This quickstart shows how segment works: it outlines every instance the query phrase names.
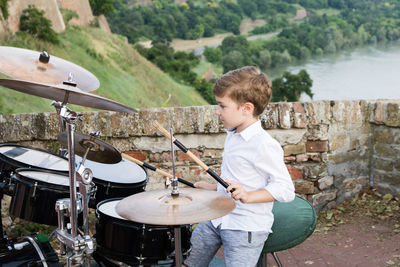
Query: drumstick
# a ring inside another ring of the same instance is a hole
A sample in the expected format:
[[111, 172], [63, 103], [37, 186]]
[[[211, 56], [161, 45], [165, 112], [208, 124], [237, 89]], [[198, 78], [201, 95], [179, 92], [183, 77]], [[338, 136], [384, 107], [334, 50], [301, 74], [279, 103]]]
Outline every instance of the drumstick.
[[[201, 167], [211, 176], [219, 183], [226, 188], [230, 185], [227, 183], [217, 174], [204, 163], [190, 151], [181, 143], [174, 137], [173, 138], [173, 143], [181, 150], [185, 153], [194, 161]], [[166, 138], [171, 139], [171, 137], [168, 131], [161, 126], [157, 121], [152, 122], [154, 125]], [[230, 192], [232, 193], [234, 190], [233, 188]]]
[[[122, 158], [123, 158], [130, 161], [135, 163], [141, 166], [143, 166], [151, 170], [173, 179], [173, 175], [169, 173], [159, 169], [149, 164], [136, 159], [124, 153], [122, 153]], [[193, 188], [195, 188], [194, 184], [190, 182], [180, 178], [178, 178], [178, 181]]]

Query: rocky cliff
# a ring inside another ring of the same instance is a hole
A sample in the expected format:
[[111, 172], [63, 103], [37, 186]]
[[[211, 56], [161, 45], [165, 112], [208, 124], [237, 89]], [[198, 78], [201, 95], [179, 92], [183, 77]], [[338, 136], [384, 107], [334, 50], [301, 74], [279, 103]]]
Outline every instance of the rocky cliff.
[[[9, 16], [7, 20], [4, 19], [0, 13], [0, 34], [3, 34], [7, 32], [16, 33], [19, 29], [19, 19], [23, 10], [27, 8], [31, 4], [40, 10], [44, 10], [47, 18], [51, 20], [53, 30], [59, 33], [65, 31], [65, 26], [62, 15], [59, 8], [73, 10], [78, 14], [79, 18], [74, 18], [68, 23], [81, 26], [88, 26], [91, 21], [95, 18], [91, 10], [90, 5], [88, 0], [8, 0], [8, 6]], [[100, 28], [105, 31], [110, 32], [107, 22], [103, 15], [99, 20]]]

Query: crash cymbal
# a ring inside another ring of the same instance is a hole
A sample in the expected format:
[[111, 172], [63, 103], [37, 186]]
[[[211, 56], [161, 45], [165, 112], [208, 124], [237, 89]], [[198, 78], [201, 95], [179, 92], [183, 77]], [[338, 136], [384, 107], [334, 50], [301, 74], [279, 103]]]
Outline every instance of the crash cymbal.
[[178, 225], [191, 224], [206, 221], [224, 216], [235, 208], [235, 203], [233, 199], [219, 192], [201, 189], [191, 188], [179, 188], [180, 195], [176, 197], [171, 197], [171, 190], [157, 190], [138, 193], [123, 199], [116, 205], [116, 212], [122, 217], [128, 220], [141, 223], [161, 225]]
[[52, 55], [51, 56], [35, 51], [19, 48], [3, 46], [0, 46], [0, 72], [5, 74], [13, 78], [29, 81], [52, 84], [61, 84], [65, 81], [67, 81], [70, 73], [72, 74], [74, 82], [82, 90], [86, 92], [92, 91], [98, 88], [100, 84], [99, 80], [91, 73], [83, 68], [75, 64]]
[[[119, 163], [122, 159], [121, 155], [114, 147], [107, 143], [103, 142], [103, 141], [92, 136], [77, 132], [74, 132], [74, 153], [82, 157], [84, 156], [88, 148], [90, 148], [86, 158], [89, 160], [94, 161], [100, 163], [111, 164]], [[63, 132], [58, 135], [58, 140], [64, 147], [68, 146], [67, 132]]]
[[138, 112], [134, 109], [103, 97], [85, 92], [76, 87], [62, 84], [56, 85], [19, 80], [5, 79], [0, 79], [0, 85], [21, 92], [62, 102], [65, 102], [69, 104], [74, 104], [87, 107], [129, 113], [135, 113]]

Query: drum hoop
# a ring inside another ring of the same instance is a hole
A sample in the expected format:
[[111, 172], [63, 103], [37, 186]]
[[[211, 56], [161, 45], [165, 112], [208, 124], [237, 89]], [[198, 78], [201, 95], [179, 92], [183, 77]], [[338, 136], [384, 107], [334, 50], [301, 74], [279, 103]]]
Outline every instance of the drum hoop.
[[[55, 171], [54, 169], [50, 169], [42, 167], [40, 167], [28, 164], [25, 163], [14, 159], [7, 156], [2, 153], [0, 153], [0, 158], [2, 159], [11, 165], [18, 168], [35, 168], [45, 170]], [[68, 161], [68, 159], [67, 158], [52, 152], [46, 150], [41, 148], [33, 147], [22, 145], [11, 143], [7, 143], [5, 144], [0, 144], [0, 147], [8, 146], [12, 146], [25, 148], [38, 151], [52, 155]], [[60, 172], [64, 173], [64, 171], [57, 171]], [[21, 167], [22, 164], [25, 167]]]
[[25, 171], [42, 172], [53, 174], [55, 174], [67, 177], [69, 179], [68, 175], [67, 175], [63, 172], [54, 171], [50, 170], [45, 170], [37, 168], [17, 168], [15, 172], [14, 177], [11, 179], [14, 179], [23, 183], [29, 186], [34, 186], [34, 184], [29, 181], [33, 181], [37, 182], [37, 187], [39, 188], [50, 189], [50, 191], [65, 191], [65, 188], [69, 188], [69, 185], [62, 185], [58, 184], [50, 183], [25, 176], [20, 173], [21, 172]]

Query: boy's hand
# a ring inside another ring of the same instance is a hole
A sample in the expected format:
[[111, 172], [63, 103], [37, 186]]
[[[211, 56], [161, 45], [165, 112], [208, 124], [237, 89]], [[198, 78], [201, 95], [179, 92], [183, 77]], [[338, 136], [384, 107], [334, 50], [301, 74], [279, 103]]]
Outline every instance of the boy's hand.
[[229, 193], [233, 188], [234, 190], [235, 191], [231, 193], [232, 198], [236, 199], [234, 200], [239, 200], [243, 203], [247, 203], [249, 199], [249, 194], [240, 183], [235, 181], [225, 180], [229, 185], [226, 189], [226, 191]]
[[194, 184], [195, 188], [210, 190], [215, 190], [216, 192], [217, 188], [217, 184], [213, 184], [203, 181], [199, 181]]

